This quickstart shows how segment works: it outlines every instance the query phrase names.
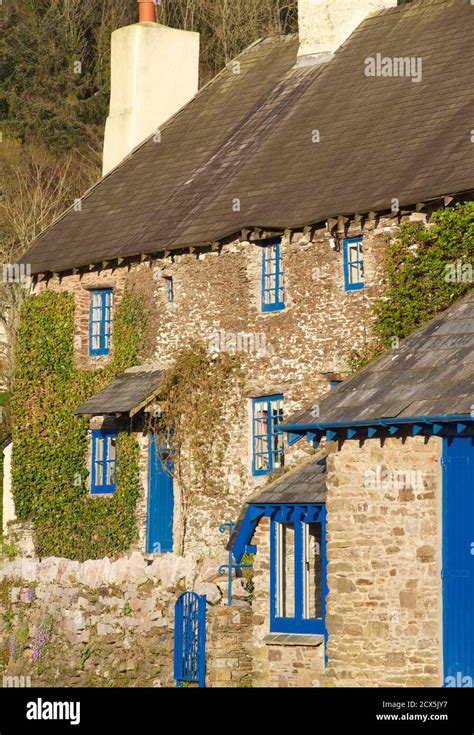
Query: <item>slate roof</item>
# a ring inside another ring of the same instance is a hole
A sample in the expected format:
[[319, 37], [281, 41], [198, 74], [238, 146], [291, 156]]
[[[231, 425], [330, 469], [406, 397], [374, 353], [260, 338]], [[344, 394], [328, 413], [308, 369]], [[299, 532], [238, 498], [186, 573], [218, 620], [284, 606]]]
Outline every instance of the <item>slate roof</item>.
[[[470, 0], [422, 0], [372, 14], [358, 27], [329, 63], [294, 69], [298, 43], [296, 36], [261, 40], [240, 55], [240, 73], [230, 64], [162, 127], [160, 144], [150, 138], [84, 196], [81, 211], [69, 210], [40, 236], [21, 261], [31, 264], [32, 272], [58, 271], [120, 257], [206, 244], [253, 226], [277, 230], [321, 222], [332, 216], [390, 209], [393, 197], [403, 206], [474, 189], [474, 148], [468, 135], [472, 127], [472, 47], [474, 35], [474, 14]], [[390, 57], [422, 57], [422, 82], [416, 83], [405, 77], [365, 77], [364, 61], [378, 53]], [[313, 143], [313, 130], [319, 130], [320, 143]], [[240, 199], [240, 211], [234, 211], [234, 199]]]
[[123, 373], [105, 388], [93, 396], [75, 410], [74, 415], [85, 415], [128, 414], [152, 397], [159, 387], [164, 373], [159, 370], [131, 370]]
[[322, 503], [326, 502], [326, 481], [327, 471], [326, 462], [327, 456], [319, 454], [317, 457], [313, 457], [283, 475], [259, 490], [247, 499], [241, 510], [234, 529], [226, 548], [230, 549], [233, 545], [250, 504], [293, 504]]
[[392, 349], [315, 402], [319, 408], [319, 417], [315, 418], [311, 408], [288, 419], [282, 427], [323, 424], [329, 428], [333, 425], [389, 418], [470, 416], [474, 399], [474, 289], [424, 327], [418, 330], [401, 342], [399, 349]]

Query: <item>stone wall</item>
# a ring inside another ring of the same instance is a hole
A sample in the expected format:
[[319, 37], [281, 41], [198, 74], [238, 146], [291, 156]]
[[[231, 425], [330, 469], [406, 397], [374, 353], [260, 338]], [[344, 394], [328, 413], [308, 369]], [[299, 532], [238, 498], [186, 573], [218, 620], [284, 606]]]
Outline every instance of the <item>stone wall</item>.
[[248, 686], [252, 667], [244, 646], [250, 634], [250, 608], [245, 599], [248, 595], [238, 579], [235, 583], [235, 607], [221, 607], [226, 598], [226, 578], [217, 574], [217, 567], [224, 559], [208, 559], [198, 565], [192, 556], [185, 558], [168, 553], [148, 564], [141, 554], [135, 552], [112, 563], [108, 558], [83, 563], [57, 558], [41, 560], [22, 558], [4, 562], [0, 582], [0, 618], [3, 622], [0, 646], [0, 673], [9, 676], [29, 676], [33, 686], [94, 686], [98, 687], [127, 686], [163, 687], [175, 685], [173, 677], [174, 627], [174, 605], [179, 593], [192, 589], [207, 596], [207, 665], [209, 686]]
[[[222, 491], [211, 498], [197, 492], [193, 497], [186, 550], [198, 554], [214, 554], [222, 543], [217, 528], [221, 521], [236, 517], [243, 501], [265, 481], [265, 477], [253, 477], [251, 469], [252, 456], [251, 437], [252, 396], [284, 393], [286, 417], [305, 406], [328, 390], [328, 373], [346, 374], [351, 350], [362, 350], [370, 338], [373, 319], [371, 309], [375, 297], [381, 293], [383, 281], [383, 259], [386, 237], [397, 231], [392, 219], [364, 222], [364, 258], [366, 287], [361, 291], [344, 292], [342, 252], [319, 229], [312, 236], [296, 233], [283, 237], [281, 250], [284, 274], [286, 307], [282, 312], [265, 313], [261, 312], [261, 247], [258, 243], [235, 240], [213, 250], [209, 248], [154, 257], [148, 261], [61, 277], [55, 276], [36, 285], [37, 290], [48, 288], [73, 292], [76, 298], [75, 343], [77, 365], [86, 368], [103, 366], [109, 357], [88, 357], [88, 327], [90, 288], [108, 286], [114, 289], [115, 304], [119, 303], [126, 285], [141, 289], [145, 294], [151, 336], [143, 350], [156, 367], [165, 368], [171, 364], [178, 349], [197, 339], [204, 341], [212, 350], [221, 349], [235, 350], [238, 335], [247, 335], [240, 343], [239, 355], [245, 375], [245, 387], [234, 396], [233, 405], [228, 407], [230, 441], [221, 469]], [[289, 466], [302, 457], [307, 447], [299, 444], [286, 449], [286, 462]], [[166, 282], [164, 276], [173, 277], [174, 301], [168, 304]], [[142, 457], [143, 466], [142, 477], [146, 484], [146, 457]], [[144, 483], [142, 505], [145, 509], [147, 488]], [[180, 524], [177, 501], [175, 523]], [[144, 529], [142, 524], [140, 541], [143, 545]], [[349, 234], [357, 234], [361, 230], [353, 229]]]
[[252, 662], [250, 654], [250, 646], [252, 634], [252, 610], [249, 606], [239, 607], [213, 607], [208, 610], [207, 621], [207, 657], [206, 686], [211, 687], [240, 688], [252, 686]]
[[346, 441], [328, 460], [327, 539], [328, 574], [327, 624], [329, 636], [327, 654], [326, 686], [438, 686], [442, 683], [441, 634], [441, 443], [440, 438], [407, 437], [367, 440], [361, 444], [357, 441]]

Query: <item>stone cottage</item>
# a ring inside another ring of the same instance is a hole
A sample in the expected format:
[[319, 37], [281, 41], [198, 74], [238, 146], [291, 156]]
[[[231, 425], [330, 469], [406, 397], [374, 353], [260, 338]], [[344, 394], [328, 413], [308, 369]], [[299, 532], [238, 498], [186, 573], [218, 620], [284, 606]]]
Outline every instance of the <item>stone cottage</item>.
[[[420, 0], [406, 4], [395, 0], [327, 1], [300, 0], [300, 36], [258, 40], [197, 92], [197, 35], [165, 28], [151, 21], [143, 1], [139, 24], [115, 32], [112, 47], [112, 99], [105, 141], [104, 177], [39, 237], [21, 260], [32, 268], [34, 296], [50, 291], [74, 295], [74, 361], [77, 369], [102, 371], [110, 362], [114, 347], [114, 316], [127, 290], [140, 289], [146, 296], [152, 344], [145, 364], [125, 373], [75, 409], [76, 415], [91, 417], [85, 463], [90, 502], [107, 504], [116, 492], [117, 435], [132, 431], [139, 441], [141, 490], [136, 509], [140, 530], [133, 548], [150, 554], [171, 551], [182, 536], [180, 485], [167, 468], [174, 460], [149, 434], [147, 416], [160, 417], [159, 392], [162, 377], [180, 349], [197, 339], [213, 353], [232, 352], [238, 355], [244, 379], [226, 408], [228, 443], [220, 468], [221, 495], [210, 497], [198, 492], [192, 497], [184, 551], [207, 556], [222, 546], [218, 523], [237, 514], [244, 501], [266, 483], [268, 474], [306, 459], [306, 450], [284, 439], [278, 425], [324, 392], [330, 381], [345, 378], [352, 350], [362, 352], [371, 335], [373, 302], [383, 292], [385, 246], [403, 220], [428, 221], [433, 210], [468, 197], [474, 188], [474, 149], [471, 139], [471, 52], [474, 33], [474, 8], [468, 0]], [[159, 84], [172, 73], [176, 82], [164, 89]], [[124, 79], [123, 71], [140, 68], [140, 74]], [[322, 508], [320, 496], [304, 501]], [[184, 94], [171, 99], [176, 87]], [[175, 48], [182, 51], [170, 64]]]
[[238, 561], [247, 548], [255, 552], [255, 589], [253, 637], [254, 685], [371, 686], [427, 686], [472, 687], [474, 678], [473, 556], [474, 421], [473, 390], [474, 291], [393, 349], [318, 400], [319, 417], [314, 419], [314, 405], [281, 425], [293, 442], [305, 437], [315, 448], [324, 439], [326, 449], [270, 486], [244, 507], [230, 544]]

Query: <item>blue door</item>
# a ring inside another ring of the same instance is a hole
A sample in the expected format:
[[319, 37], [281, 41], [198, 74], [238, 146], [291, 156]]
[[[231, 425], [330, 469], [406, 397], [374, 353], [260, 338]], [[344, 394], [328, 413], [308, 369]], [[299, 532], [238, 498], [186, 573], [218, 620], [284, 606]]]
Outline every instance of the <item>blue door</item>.
[[442, 574], [443, 588], [443, 611], [444, 667], [445, 685], [451, 687], [456, 686], [461, 687], [472, 686], [474, 681], [474, 439], [470, 437], [444, 438], [443, 451], [443, 566]]
[[149, 462], [148, 475], [149, 479], [148, 496], [147, 534], [146, 547], [147, 553], [154, 553], [171, 552], [173, 548], [173, 524], [174, 496], [172, 470], [172, 463], [169, 457], [169, 451], [165, 449], [157, 449], [155, 435], [151, 433], [149, 443]]

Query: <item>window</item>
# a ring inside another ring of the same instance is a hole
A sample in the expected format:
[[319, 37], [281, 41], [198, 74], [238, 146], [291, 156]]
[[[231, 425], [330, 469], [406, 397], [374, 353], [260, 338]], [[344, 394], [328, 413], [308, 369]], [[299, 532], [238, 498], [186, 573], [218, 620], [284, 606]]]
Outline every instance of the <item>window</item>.
[[270, 549], [271, 565], [270, 583], [271, 587], [271, 610], [270, 631], [275, 632], [300, 633], [325, 633], [326, 561], [325, 536], [325, 505], [318, 505], [301, 507], [283, 505], [273, 515], [271, 523], [271, 545]]
[[170, 276], [165, 276], [164, 278], [166, 286], [167, 292], [167, 299], [168, 303], [172, 303], [174, 300], [173, 282], [173, 278]]
[[102, 355], [109, 354], [112, 340], [112, 323], [113, 293], [112, 289], [99, 289], [90, 292], [90, 312], [89, 335], [89, 355]]
[[253, 399], [253, 475], [262, 475], [279, 468], [283, 467], [284, 462], [283, 445], [283, 435], [276, 430], [283, 417], [283, 395], [275, 395]]
[[362, 246], [362, 237], [356, 237], [352, 238], [345, 238], [343, 242], [344, 276], [345, 291], [354, 290], [358, 290], [364, 288], [364, 283], [363, 276], [364, 272]]
[[275, 311], [284, 309], [283, 275], [281, 267], [280, 239], [271, 241], [262, 247], [262, 311]]
[[91, 493], [96, 494], [114, 493], [116, 489], [117, 447], [117, 433], [113, 431], [92, 430], [92, 470]]

